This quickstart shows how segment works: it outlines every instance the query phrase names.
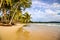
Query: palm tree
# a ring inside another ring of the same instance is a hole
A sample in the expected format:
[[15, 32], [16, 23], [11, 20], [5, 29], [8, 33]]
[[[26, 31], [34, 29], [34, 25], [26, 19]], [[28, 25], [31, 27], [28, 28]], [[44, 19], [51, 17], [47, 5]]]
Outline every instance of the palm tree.
[[5, 18], [3, 18], [6, 22], [6, 17], [7, 11], [13, 11], [13, 14], [9, 23], [10, 24], [11, 24], [15, 15], [18, 10], [20, 10], [22, 12], [21, 10], [25, 10], [26, 8], [30, 8], [31, 6], [31, 0], [0, 0], [0, 9], [3, 13], [3, 17]]
[[31, 14], [30, 16], [28, 12], [27, 12], [24, 14], [25, 18], [24, 16], [25, 20], [25, 24], [26, 23], [30, 22], [31, 16]]
[[[14, 16], [17, 11], [17, 10], [21, 10], [19, 11], [24, 10], [25, 10], [25, 9], [30, 7], [31, 5], [31, 0], [20, 0], [20, 3], [19, 1], [14, 5], [15, 9], [15, 11], [9, 24], [11, 24], [12, 21]], [[23, 9], [22, 10], [22, 8], [23, 8]]]
[[9, 8], [10, 10], [11, 6], [9, 3], [12, 1], [8, 0], [10, 1], [6, 0], [0, 0], [0, 11], [2, 11], [3, 12], [2, 19], [3, 22], [6, 22], [7, 18], [6, 20], [6, 15]]

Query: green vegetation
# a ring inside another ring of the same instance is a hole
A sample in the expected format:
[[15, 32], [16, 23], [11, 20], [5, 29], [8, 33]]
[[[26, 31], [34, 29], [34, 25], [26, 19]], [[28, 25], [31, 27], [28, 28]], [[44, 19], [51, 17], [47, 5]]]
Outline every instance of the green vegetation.
[[30, 16], [27, 11], [25, 14], [22, 14], [22, 13], [26, 8], [30, 8], [32, 3], [31, 1], [33, 0], [0, 0], [0, 11], [2, 11], [2, 14], [0, 18], [0, 23], [6, 24], [10, 24], [18, 22], [23, 23], [28, 23], [30, 20]]

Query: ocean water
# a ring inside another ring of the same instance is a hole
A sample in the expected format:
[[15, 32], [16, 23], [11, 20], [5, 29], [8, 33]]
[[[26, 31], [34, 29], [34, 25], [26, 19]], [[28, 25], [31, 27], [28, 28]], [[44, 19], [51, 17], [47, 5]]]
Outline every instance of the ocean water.
[[60, 23], [42, 23], [39, 25], [43, 25], [52, 26], [60, 26]]
[[29, 24], [36, 25], [40, 25], [51, 26], [56, 26], [60, 27], [60, 23], [31, 23]]

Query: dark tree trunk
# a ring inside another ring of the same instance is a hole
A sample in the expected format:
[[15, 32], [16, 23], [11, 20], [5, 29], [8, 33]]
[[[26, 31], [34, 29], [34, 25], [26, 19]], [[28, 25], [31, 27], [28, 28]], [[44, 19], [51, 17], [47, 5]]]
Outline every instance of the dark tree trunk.
[[2, 22], [6, 22], [6, 9], [5, 8], [2, 10], [3, 12]]

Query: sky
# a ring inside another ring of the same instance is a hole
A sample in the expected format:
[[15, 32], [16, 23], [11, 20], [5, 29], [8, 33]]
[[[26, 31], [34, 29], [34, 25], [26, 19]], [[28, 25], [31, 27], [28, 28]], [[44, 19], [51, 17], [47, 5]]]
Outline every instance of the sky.
[[26, 11], [28, 11], [30, 15], [31, 13], [31, 18], [32, 16], [31, 20], [35, 22], [43, 22], [56, 21], [60, 22], [60, 0], [32, 0], [32, 3], [31, 8], [26, 9]]

